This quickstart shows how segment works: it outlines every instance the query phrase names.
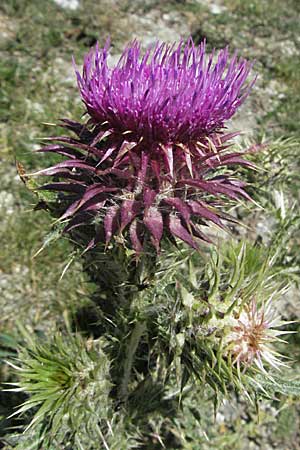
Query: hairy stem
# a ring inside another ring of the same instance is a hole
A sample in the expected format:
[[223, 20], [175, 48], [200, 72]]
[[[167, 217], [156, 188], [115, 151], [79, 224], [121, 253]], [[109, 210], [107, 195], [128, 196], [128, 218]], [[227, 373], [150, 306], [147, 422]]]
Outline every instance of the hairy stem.
[[142, 322], [136, 322], [126, 349], [126, 356], [124, 364], [124, 371], [119, 393], [120, 400], [123, 402], [127, 401], [129, 393], [128, 388], [130, 381], [131, 373], [132, 369], [137, 348], [141, 338], [146, 329], [146, 324], [143, 320]]

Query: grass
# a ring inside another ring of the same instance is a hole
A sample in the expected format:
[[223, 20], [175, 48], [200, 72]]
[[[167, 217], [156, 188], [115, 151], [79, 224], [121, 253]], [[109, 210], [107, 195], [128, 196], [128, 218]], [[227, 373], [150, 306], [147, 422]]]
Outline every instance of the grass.
[[34, 328], [51, 329], [62, 325], [63, 312], [82, 306], [88, 297], [87, 293], [89, 289], [78, 264], [59, 282], [60, 276], [69, 259], [72, 249], [67, 241], [58, 242], [49, 247], [37, 257], [32, 258], [42, 244], [51, 226], [51, 220], [46, 213], [33, 211], [36, 200], [25, 188], [18, 178], [14, 160], [21, 160], [27, 171], [49, 164], [54, 157], [35, 155], [32, 151], [40, 145], [39, 138], [59, 131], [42, 123], [55, 122], [59, 117], [66, 116], [80, 117], [82, 110], [77, 94], [75, 80], [71, 63], [71, 54], [80, 57], [89, 44], [85, 39], [78, 43], [76, 35], [72, 35], [71, 31], [77, 23], [75, 17], [59, 8], [51, 1], [24, 1], [7, 1], [1, 4], [0, 12], [12, 29], [11, 38], [1, 42], [0, 85], [0, 108], [1, 166], [0, 171], [2, 192], [12, 194], [11, 211], [2, 210], [0, 227], [1, 231], [0, 243], [1, 247], [0, 264], [1, 288], [4, 292], [1, 306], [3, 314], [0, 324], [0, 331], [13, 330], [16, 319]]
[[278, 0], [254, 0], [250, 2], [239, 0], [225, 0], [223, 5], [227, 8], [219, 15], [209, 15], [209, 20], [200, 19], [194, 30], [194, 37], [200, 39], [206, 35], [209, 46], [218, 48], [228, 44], [233, 48], [239, 49], [239, 53], [256, 61], [255, 68], [259, 73], [259, 79], [257, 85], [258, 104], [253, 103], [254, 112], [256, 113], [260, 129], [268, 136], [294, 135], [299, 137], [300, 133], [298, 125], [300, 119], [299, 88], [299, 44], [298, 40], [300, 4], [297, 0], [289, 0], [285, 3]]

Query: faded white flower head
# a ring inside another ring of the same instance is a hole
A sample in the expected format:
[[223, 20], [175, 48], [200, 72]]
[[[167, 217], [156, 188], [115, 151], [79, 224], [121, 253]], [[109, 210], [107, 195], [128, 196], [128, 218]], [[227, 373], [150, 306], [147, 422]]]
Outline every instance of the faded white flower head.
[[286, 342], [278, 337], [291, 332], [280, 330], [277, 328], [292, 322], [283, 321], [274, 307], [274, 304], [271, 297], [268, 302], [259, 306], [254, 298], [247, 306], [245, 306], [238, 318], [234, 319], [231, 323], [231, 330], [227, 336], [226, 340], [228, 344], [228, 351], [233, 356], [233, 360], [239, 367], [243, 366], [246, 368], [254, 364], [262, 371], [266, 373], [264, 363], [278, 370], [283, 366], [287, 366], [282, 360], [284, 357], [273, 349], [272, 344], [276, 341]]

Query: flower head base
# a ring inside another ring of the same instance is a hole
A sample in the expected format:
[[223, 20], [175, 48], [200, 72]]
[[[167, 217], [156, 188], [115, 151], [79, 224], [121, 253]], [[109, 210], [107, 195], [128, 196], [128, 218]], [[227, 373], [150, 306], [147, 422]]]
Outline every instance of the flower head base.
[[238, 319], [234, 319], [231, 331], [226, 340], [229, 344], [229, 350], [238, 366], [244, 365], [246, 368], [255, 364], [262, 371], [266, 373], [264, 362], [276, 369], [280, 369], [281, 366], [287, 366], [281, 360], [282, 356], [272, 349], [272, 343], [276, 341], [283, 341], [278, 336], [289, 333], [275, 328], [288, 324], [278, 317], [272, 303], [271, 298], [266, 305], [262, 305], [259, 309], [255, 300], [245, 307]]
[[113, 236], [123, 234], [137, 254], [141, 253], [149, 241], [159, 252], [162, 237], [181, 239], [194, 248], [198, 248], [198, 240], [209, 240], [200, 227], [210, 222], [222, 227], [222, 219], [229, 217], [219, 209], [226, 198], [235, 201], [241, 198], [250, 199], [244, 190], [245, 183], [234, 178], [229, 167], [237, 165], [252, 166], [240, 153], [230, 151], [229, 141], [234, 135], [223, 132], [224, 121], [230, 118], [245, 99], [253, 82], [244, 85], [252, 65], [234, 56], [230, 60], [227, 49], [221, 50], [214, 65], [213, 54], [206, 58], [204, 42], [197, 48], [190, 39], [186, 46], [181, 42], [177, 47], [158, 44], [142, 56], [139, 44], [135, 41], [126, 48], [115, 68], [110, 69], [107, 64], [108, 46], [100, 50], [98, 46], [85, 57], [82, 77], [77, 71], [79, 89], [90, 118], [85, 126], [66, 119], [61, 125], [77, 134], [77, 138], [64, 137], [51, 137], [54, 144], [40, 149], [46, 152], [55, 152], [68, 158], [64, 161], [37, 174], [56, 176], [57, 182], [46, 185], [43, 189], [62, 191], [67, 204], [61, 219], [68, 220], [66, 231], [91, 223], [97, 218], [97, 234], [89, 245], [101, 240], [108, 244]]

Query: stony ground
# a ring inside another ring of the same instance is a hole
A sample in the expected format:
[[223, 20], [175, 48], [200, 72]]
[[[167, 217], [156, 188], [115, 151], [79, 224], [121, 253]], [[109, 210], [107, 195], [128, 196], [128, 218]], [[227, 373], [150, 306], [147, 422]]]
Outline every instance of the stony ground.
[[[68, 242], [57, 242], [38, 253], [45, 242], [46, 231], [50, 229], [51, 221], [44, 212], [33, 212], [34, 199], [25, 189], [16, 172], [15, 159], [20, 160], [27, 171], [45, 166], [49, 158], [34, 155], [32, 151], [39, 146], [39, 138], [55, 132], [44, 123], [54, 123], [59, 116], [79, 118], [82, 110], [76, 87], [71, 61], [73, 54], [80, 65], [83, 54], [98, 40], [102, 43], [110, 35], [113, 46], [112, 62], [116, 60], [125, 42], [133, 38], [141, 40], [145, 48], [158, 39], [172, 41], [192, 35], [197, 43], [206, 38], [209, 49], [222, 47], [227, 44], [241, 55], [256, 60], [254, 70], [259, 76], [251, 97], [229, 127], [244, 131], [252, 142], [270, 141], [282, 137], [300, 138], [299, 124], [300, 118], [300, 2], [296, 0], [172, 0], [97, 0], [2, 0], [0, 7], [0, 175], [0, 298], [1, 306], [0, 331], [18, 337], [18, 323], [25, 324], [33, 330], [49, 333], [63, 326], [75, 310], [89, 302], [90, 286], [81, 274], [79, 263], [73, 264], [61, 280], [60, 276], [71, 259], [72, 250]], [[217, 416], [215, 424], [210, 423], [212, 440], [200, 448], [207, 449], [300, 449], [299, 420], [299, 402], [289, 398], [286, 402], [262, 405], [259, 424], [253, 411], [248, 411], [238, 402], [224, 405]], [[271, 222], [260, 217], [255, 231], [265, 237]], [[289, 300], [292, 310], [299, 310], [299, 298], [297, 290], [293, 290]], [[297, 201], [298, 191], [296, 179], [291, 185], [293, 200]], [[299, 149], [295, 145], [294, 164], [299, 165]], [[7, 397], [3, 395], [3, 415], [7, 414]], [[299, 341], [295, 340], [295, 358], [299, 360], [297, 349]], [[3, 378], [7, 377], [7, 367], [3, 365]]]

